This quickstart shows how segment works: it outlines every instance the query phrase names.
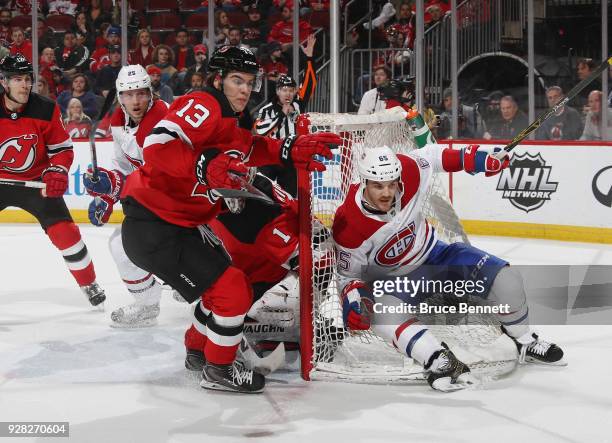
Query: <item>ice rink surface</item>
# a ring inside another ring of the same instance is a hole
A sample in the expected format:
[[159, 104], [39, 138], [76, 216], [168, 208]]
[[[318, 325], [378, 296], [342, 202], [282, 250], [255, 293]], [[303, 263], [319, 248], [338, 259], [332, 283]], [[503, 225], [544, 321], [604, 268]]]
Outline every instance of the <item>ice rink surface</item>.
[[[200, 442], [273, 441], [299, 443], [352, 442], [612, 442], [612, 326], [550, 326], [538, 328], [544, 337], [563, 346], [569, 364], [566, 368], [522, 367], [507, 377], [476, 389], [446, 394], [432, 391], [427, 385], [388, 386], [302, 381], [297, 372], [272, 373], [264, 394], [248, 396], [205, 391], [183, 367], [184, 351], [181, 338], [189, 321], [189, 307], [164, 294], [158, 326], [150, 329], [119, 330], [108, 327], [110, 311], [132, 300], [121, 283], [106, 244], [113, 227], [99, 228], [80, 226], [97, 270], [99, 282], [107, 292], [106, 312], [92, 311], [67, 271], [60, 256], [37, 225], [1, 225], [0, 236], [0, 421], [70, 421], [70, 442]], [[474, 245], [509, 260], [514, 264], [612, 264], [612, 248], [605, 245], [473, 236]], [[66, 441], [65, 439], [9, 439], [5, 441]]]

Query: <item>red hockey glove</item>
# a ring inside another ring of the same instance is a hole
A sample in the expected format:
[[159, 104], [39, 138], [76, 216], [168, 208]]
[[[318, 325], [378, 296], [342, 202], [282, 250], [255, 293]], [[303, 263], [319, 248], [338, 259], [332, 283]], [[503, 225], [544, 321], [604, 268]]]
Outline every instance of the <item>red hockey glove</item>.
[[331, 144], [338, 145], [342, 143], [341, 138], [335, 134], [323, 132], [319, 133], [297, 136], [293, 135], [285, 138], [281, 146], [280, 155], [281, 153], [281, 161], [287, 166], [310, 171], [323, 171], [326, 169], [324, 164], [314, 159], [314, 155], [320, 155], [328, 159], [332, 159], [332, 153], [329, 146]]
[[51, 198], [59, 198], [63, 196], [68, 187], [68, 170], [62, 166], [52, 165], [43, 170], [41, 178], [46, 185], [45, 196]]
[[495, 175], [499, 173], [509, 165], [509, 157], [507, 156], [502, 160], [497, 159], [494, 155], [497, 153], [502, 151], [502, 148], [497, 147], [491, 152], [479, 150], [479, 145], [470, 145], [467, 147], [462, 149], [463, 169], [467, 172], [472, 174], [484, 172], [487, 177]]
[[361, 302], [361, 296], [358, 290], [366, 285], [363, 282], [356, 280], [346, 285], [342, 292], [343, 316], [344, 326], [352, 330], [366, 330], [370, 328], [370, 321], [366, 314], [362, 313], [360, 304]]
[[93, 176], [93, 172], [91, 168], [88, 168], [87, 172], [83, 175], [83, 183], [88, 194], [94, 196], [108, 196], [115, 202], [118, 202], [125, 179], [121, 172], [114, 170], [108, 170], [104, 168], [98, 168], [98, 181], [95, 182], [92, 180]]
[[218, 188], [241, 189], [240, 183], [233, 179], [230, 175], [247, 176], [248, 168], [240, 159], [232, 157], [215, 149], [208, 149], [201, 154], [196, 162], [195, 173], [196, 177], [200, 183], [214, 189]]

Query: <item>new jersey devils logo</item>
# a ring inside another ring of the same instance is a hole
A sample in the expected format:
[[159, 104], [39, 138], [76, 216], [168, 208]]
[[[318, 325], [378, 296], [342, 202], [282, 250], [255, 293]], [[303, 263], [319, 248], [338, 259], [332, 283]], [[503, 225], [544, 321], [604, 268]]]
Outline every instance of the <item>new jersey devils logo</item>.
[[5, 170], [18, 173], [23, 172], [31, 168], [35, 161], [36, 157], [36, 149], [38, 138], [36, 134], [29, 134], [16, 137], [14, 137], [4, 141], [0, 146], [0, 170]]
[[399, 264], [406, 256], [412, 248], [415, 239], [414, 228], [414, 222], [411, 222], [408, 227], [405, 228], [388, 240], [378, 251], [375, 256], [376, 263], [382, 266], [394, 266]]

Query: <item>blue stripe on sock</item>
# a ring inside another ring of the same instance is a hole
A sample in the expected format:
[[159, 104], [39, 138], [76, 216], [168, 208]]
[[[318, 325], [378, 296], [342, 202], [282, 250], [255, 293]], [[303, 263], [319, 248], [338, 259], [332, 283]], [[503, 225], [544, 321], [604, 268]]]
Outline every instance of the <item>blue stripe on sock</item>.
[[508, 326], [517, 324], [521, 322], [527, 318], [528, 314], [528, 308], [526, 312], [520, 319], [514, 321], [508, 322], [504, 322], [500, 321], [501, 324], [505, 326]]
[[410, 340], [406, 348], [406, 353], [411, 359], [412, 357], [411, 353], [414, 346], [418, 340], [427, 330], [428, 329], [422, 329], [422, 330], [415, 334]]

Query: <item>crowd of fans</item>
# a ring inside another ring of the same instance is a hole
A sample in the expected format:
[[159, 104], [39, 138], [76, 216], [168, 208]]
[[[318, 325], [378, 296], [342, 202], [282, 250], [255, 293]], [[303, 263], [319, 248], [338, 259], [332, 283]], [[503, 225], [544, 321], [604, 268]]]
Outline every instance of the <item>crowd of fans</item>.
[[[32, 46], [30, 22], [31, 0], [0, 0], [0, 59], [9, 54], [21, 53], [32, 62], [33, 55], [39, 58], [39, 79], [37, 86], [39, 93], [56, 100], [75, 134], [84, 135], [87, 122], [95, 120], [105, 98], [112, 90], [122, 64], [119, 2], [112, 3], [101, 0], [42, 0], [38, 2], [38, 47], [35, 51]], [[165, 102], [171, 103], [175, 97], [204, 87], [207, 72], [208, 38], [206, 31], [194, 32], [183, 26], [169, 32], [155, 32], [150, 29], [146, 9], [138, 11], [130, 6], [128, 33], [128, 63], [143, 65], [151, 77], [153, 88]], [[293, 15], [294, 0], [217, 0], [215, 15], [215, 44], [246, 47], [256, 53], [264, 69], [270, 91], [274, 91], [279, 75], [287, 74], [292, 63]], [[299, 0], [298, 5], [300, 9], [299, 35], [304, 44], [315, 31], [308, 20], [314, 12], [328, 14], [330, 0]], [[66, 30], [57, 31], [46, 25], [52, 15], [68, 17], [71, 24]], [[208, 1], [204, 0], [195, 12], [208, 12]], [[77, 109], [74, 99], [80, 102], [81, 108]]]
[[[409, 0], [374, 2], [377, 15], [373, 20], [353, 29], [347, 42], [358, 48], [374, 48], [371, 66], [368, 60], [356, 60], [366, 66], [370, 65], [371, 69], [362, 69], [365, 73], [357, 77], [354, 95], [359, 105], [358, 114], [375, 113], [387, 105], [381, 98], [380, 89], [392, 79], [407, 79], [413, 56], [416, 22], [415, 1]], [[510, 91], [492, 91], [468, 104], [458, 103], [458, 138], [511, 139], [530, 124], [526, 114], [526, 103], [520, 104]], [[600, 81], [596, 80], [540, 127], [535, 134], [535, 139], [550, 140], [601, 140], [601, 115], [603, 94]], [[448, 138], [451, 133], [451, 111], [453, 107], [451, 89], [443, 90], [441, 103], [428, 102], [429, 94], [425, 93], [426, 106], [421, 111], [437, 138]], [[576, 78], [573, 84], [563, 86], [552, 83], [546, 86], [546, 105], [552, 107], [565, 97], [563, 87], [570, 87], [589, 76], [598, 64], [591, 59], [579, 58], [575, 67]], [[450, 11], [450, 2], [443, 0], [425, 0], [425, 31], [441, 21]], [[607, 97], [607, 106], [612, 109], [612, 91]]]
[[[31, 31], [23, 17], [32, 13], [30, 0], [0, 0], [0, 55], [21, 53], [31, 60], [35, 54], [39, 57], [38, 92], [57, 100], [66, 119], [78, 134], [84, 134], [88, 122], [95, 120], [105, 98], [112, 90], [121, 65], [121, 39], [119, 1], [115, 5], [105, 0], [42, 0], [38, 2], [38, 48], [32, 48]], [[289, 73], [292, 64], [293, 6], [299, 6], [299, 39], [304, 42], [315, 32], [310, 22], [314, 14], [329, 14], [329, 0], [215, 0], [215, 43], [251, 48], [261, 62], [272, 97], [278, 78]], [[367, 9], [368, 2], [352, 2], [348, 22], [353, 22], [371, 12], [373, 19], [351, 29], [345, 41], [351, 47], [379, 49], [370, 67], [360, 74], [354, 94], [360, 114], [375, 112], [387, 106], [376, 90], [395, 76], [409, 72], [415, 37], [416, 9], [414, 0], [372, 0], [373, 11]], [[207, 69], [207, 33], [180, 27], [171, 32], [156, 32], [149, 29], [146, 9], [137, 10], [129, 7], [128, 63], [142, 65], [150, 76], [154, 90], [164, 101], [171, 103], [175, 97], [201, 88], [205, 85]], [[458, 103], [459, 138], [512, 138], [527, 125], [527, 118], [516, 98], [506, 91], [493, 91], [475, 103]], [[539, 129], [535, 138], [552, 140], [599, 139], [602, 102], [601, 83], [594, 82], [584, 92]], [[426, 119], [439, 138], [449, 137], [452, 97], [449, 89], [443, 92], [441, 103], [427, 103]], [[426, 0], [424, 21], [426, 30], [439, 22], [450, 12], [450, 2], [446, 0]], [[52, 15], [70, 17], [71, 25], [60, 33], [46, 25]], [[591, 59], [580, 59], [576, 65], [577, 81], [587, 77], [596, 65]], [[564, 97], [562, 86], [551, 84], [546, 90], [546, 101], [552, 106]], [[195, 12], [208, 12], [208, 0], [203, 0]], [[612, 93], [607, 98], [607, 107], [612, 106]], [[305, 66], [305, 56], [301, 55], [301, 66]], [[254, 95], [254, 102], [265, 97]], [[73, 99], [80, 101], [80, 112]]]

